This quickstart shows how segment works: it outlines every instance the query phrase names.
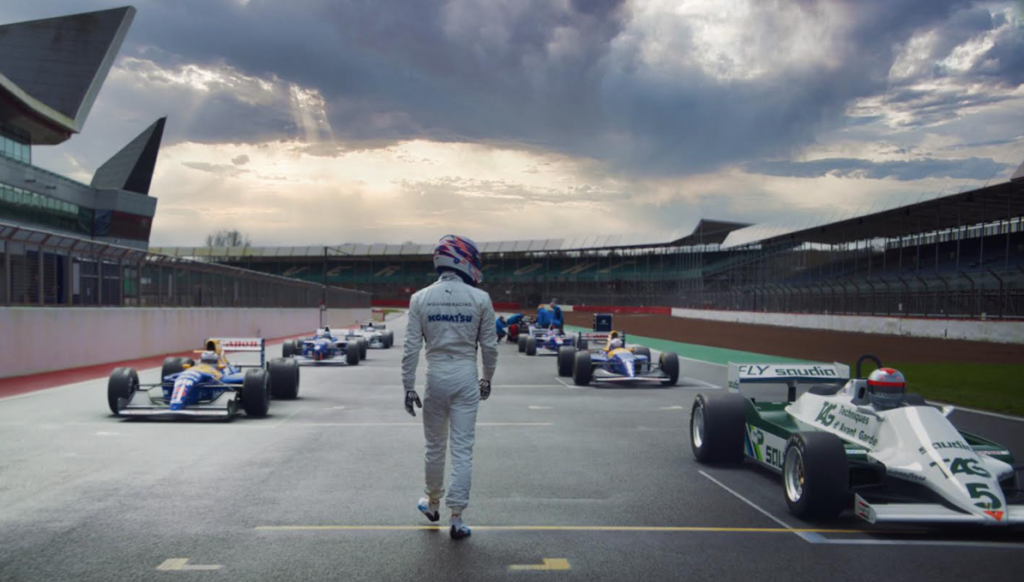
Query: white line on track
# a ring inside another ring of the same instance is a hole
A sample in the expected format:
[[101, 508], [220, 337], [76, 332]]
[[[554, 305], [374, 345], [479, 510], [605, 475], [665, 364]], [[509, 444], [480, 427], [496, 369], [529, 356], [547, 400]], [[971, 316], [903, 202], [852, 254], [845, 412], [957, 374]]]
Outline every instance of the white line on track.
[[777, 524], [788, 530], [791, 530], [793, 534], [809, 542], [813, 541], [807, 538], [807, 532], [794, 531], [795, 529], [787, 523], [776, 517], [769, 512], [734, 490], [730, 488], [717, 479], [702, 470], [698, 470], [700, 474], [760, 513], [767, 517]]

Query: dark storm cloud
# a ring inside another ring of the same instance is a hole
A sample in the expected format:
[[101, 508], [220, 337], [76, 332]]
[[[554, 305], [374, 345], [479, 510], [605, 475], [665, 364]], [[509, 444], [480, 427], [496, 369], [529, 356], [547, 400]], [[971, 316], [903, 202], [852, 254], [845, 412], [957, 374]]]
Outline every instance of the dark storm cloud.
[[[480, 0], [295, 0], [290, 2], [183, 0], [176, 2], [138, 2], [139, 13], [122, 54], [147, 59], [170, 71], [193, 63], [213, 69], [228, 67], [246, 76], [318, 90], [326, 102], [326, 118], [338, 140], [379, 144], [410, 138], [502, 144], [597, 158], [626, 173], [674, 175], [708, 171], [751, 159], [785, 157], [811, 144], [822, 131], [854, 123], [844, 113], [858, 99], [887, 93], [889, 72], [898, 50], [916, 33], [933, 29], [941, 32], [937, 52], [946, 51], [985, 30], [1003, 31], [969, 77], [978, 83], [1013, 85], [1024, 71], [1022, 34], [971, 0], [802, 0], [798, 4], [807, 19], [832, 25], [829, 59], [782, 68], [751, 78], [718, 79], [685, 58], [663, 72], [645, 62], [645, 42], [670, 42], [673, 54], [686, 58], [700, 49], [686, 20], [666, 15], [672, 27], [651, 32], [637, 25], [635, 6], [620, 0], [523, 0], [503, 3]], [[195, 111], [171, 116], [166, 141], [233, 142], [305, 137], [282, 101], [249, 103], [240, 88], [214, 87], [209, 98], [189, 104]], [[889, 97], [890, 106], [922, 110], [910, 123], [925, 124], [947, 120], [965, 107], [964, 101], [896, 88]], [[792, 23], [775, 15], [773, 3], [753, 3], [756, 13], [743, 37], [772, 47], [787, 44]], [[111, 6], [109, 1], [54, 2], [47, 14]], [[21, 13], [42, 17], [37, 4], [17, 1], [0, 15]], [[965, 104], [973, 108], [998, 101], [981, 90]], [[146, 107], [176, 110], [170, 90], [163, 99]], [[826, 8], [845, 7], [846, 20], [835, 24]], [[914, 79], [949, 74], [930, 69], [916, 73]], [[319, 153], [330, 155], [338, 147], [310, 144]]]
[[987, 180], [999, 173], [1008, 171], [1011, 166], [997, 162], [989, 158], [971, 158], [949, 160], [928, 158], [919, 160], [874, 162], [869, 160], [852, 158], [830, 158], [803, 162], [775, 161], [753, 163], [746, 166], [747, 171], [775, 176], [806, 178], [815, 178], [827, 176], [874, 179], [917, 180], [925, 178], [943, 178]]

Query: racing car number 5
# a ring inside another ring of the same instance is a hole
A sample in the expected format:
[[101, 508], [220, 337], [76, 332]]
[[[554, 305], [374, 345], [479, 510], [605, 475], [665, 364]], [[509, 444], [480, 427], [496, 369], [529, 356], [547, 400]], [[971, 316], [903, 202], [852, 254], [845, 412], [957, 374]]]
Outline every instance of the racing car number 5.
[[972, 499], [977, 499], [986, 498], [990, 500], [989, 502], [980, 501], [974, 505], [984, 509], [995, 510], [1002, 508], [1002, 504], [998, 497], [989, 490], [988, 484], [984, 483], [967, 483], [966, 488]]

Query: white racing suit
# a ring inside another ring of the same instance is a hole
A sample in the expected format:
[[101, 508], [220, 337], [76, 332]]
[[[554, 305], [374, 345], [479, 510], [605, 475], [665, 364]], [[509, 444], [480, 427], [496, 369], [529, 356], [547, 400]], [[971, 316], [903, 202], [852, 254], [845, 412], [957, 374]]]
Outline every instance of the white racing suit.
[[458, 513], [468, 505], [471, 485], [472, 453], [475, 440], [475, 427], [480, 394], [477, 364], [477, 347], [479, 343], [483, 364], [483, 379], [490, 381], [494, 374], [497, 362], [497, 345], [494, 310], [489, 294], [465, 283], [454, 273], [443, 273], [436, 283], [412, 295], [402, 363], [403, 384], [406, 391], [414, 389], [416, 372], [421, 346], [426, 342], [427, 375], [422, 413], [426, 444], [425, 459], [425, 492], [432, 503], [437, 503], [444, 494], [444, 480], [446, 449], [450, 441], [452, 468], [446, 505]]

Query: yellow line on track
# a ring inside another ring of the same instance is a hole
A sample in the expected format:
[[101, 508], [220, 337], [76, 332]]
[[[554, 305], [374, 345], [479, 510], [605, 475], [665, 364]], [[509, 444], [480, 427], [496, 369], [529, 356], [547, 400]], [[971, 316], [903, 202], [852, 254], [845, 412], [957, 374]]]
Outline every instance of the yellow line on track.
[[[861, 530], [839, 529], [803, 529], [740, 527], [667, 526], [663, 527], [655, 526], [549, 526], [542, 525], [506, 526], [483, 526], [473, 525], [473, 530], [490, 531], [569, 531], [592, 532], [661, 532], [668, 533], [693, 532], [750, 533], [792, 533], [796, 532], [817, 533], [852, 534], [865, 533]], [[448, 526], [418, 525], [286, 525], [282, 526], [257, 526], [255, 530], [266, 531], [436, 531], [447, 530]]]

